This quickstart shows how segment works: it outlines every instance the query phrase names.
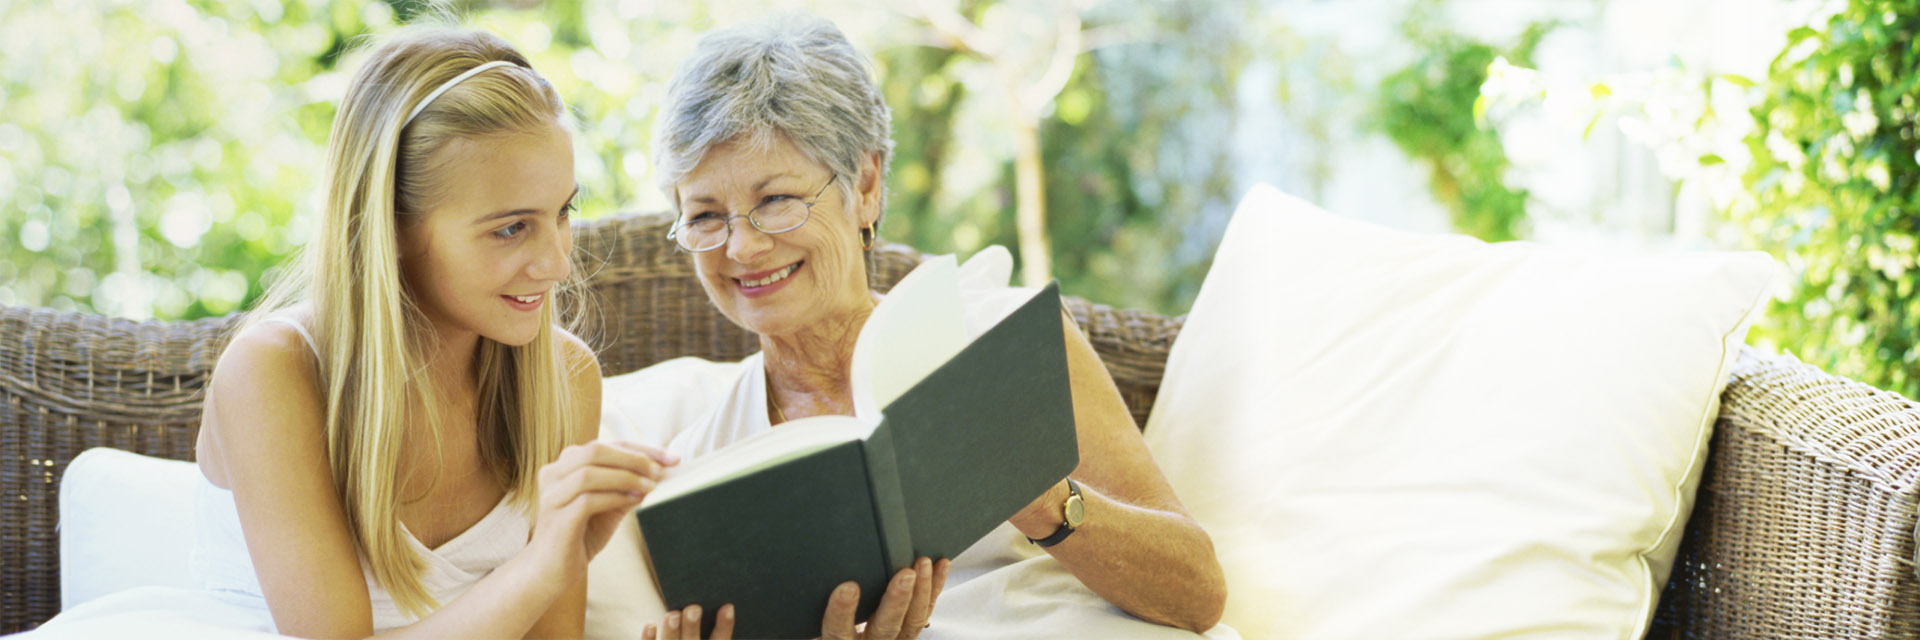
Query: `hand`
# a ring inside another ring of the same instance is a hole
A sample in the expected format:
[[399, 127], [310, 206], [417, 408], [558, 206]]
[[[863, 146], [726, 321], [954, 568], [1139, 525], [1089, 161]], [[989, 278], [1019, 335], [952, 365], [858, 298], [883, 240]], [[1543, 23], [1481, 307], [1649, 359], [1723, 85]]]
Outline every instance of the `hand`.
[[662, 467], [678, 463], [678, 458], [657, 448], [638, 444], [594, 441], [567, 447], [558, 458], [539, 470], [538, 512], [533, 539], [561, 551], [563, 575], [583, 576], [588, 561], [604, 547], [624, 517], [656, 487], [663, 474]]
[[[643, 640], [700, 640], [702, 608], [697, 604], [688, 606], [685, 610], [670, 612], [660, 626], [649, 624], [644, 627], [642, 636]], [[730, 640], [734, 624], [734, 616], [732, 604], [720, 606], [710, 640]]]
[[879, 605], [867, 623], [856, 630], [854, 621], [859, 599], [859, 586], [852, 582], [843, 583], [832, 594], [822, 622], [822, 639], [827, 640], [902, 640], [915, 638], [928, 624], [933, 606], [943, 588], [951, 562], [945, 558], [936, 562], [922, 556], [913, 568], [901, 570], [888, 585]]

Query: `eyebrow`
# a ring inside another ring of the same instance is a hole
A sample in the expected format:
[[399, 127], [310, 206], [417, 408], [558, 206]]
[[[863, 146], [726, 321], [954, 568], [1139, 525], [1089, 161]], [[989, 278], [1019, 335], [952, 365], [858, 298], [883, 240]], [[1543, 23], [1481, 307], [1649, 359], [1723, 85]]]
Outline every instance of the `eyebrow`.
[[[797, 173], [789, 172], [782, 172], [769, 175], [754, 184], [753, 191], [757, 192], [762, 191], [771, 183], [776, 180], [782, 178], [797, 178], [801, 177]], [[701, 196], [688, 199], [689, 203], [710, 204], [718, 203], [717, 199], [711, 196]]]
[[[542, 213], [540, 210], [527, 208], [497, 211], [477, 218], [472, 224], [477, 225], [503, 218]], [[573, 191], [562, 204], [573, 201], [581, 190], [577, 183]]]

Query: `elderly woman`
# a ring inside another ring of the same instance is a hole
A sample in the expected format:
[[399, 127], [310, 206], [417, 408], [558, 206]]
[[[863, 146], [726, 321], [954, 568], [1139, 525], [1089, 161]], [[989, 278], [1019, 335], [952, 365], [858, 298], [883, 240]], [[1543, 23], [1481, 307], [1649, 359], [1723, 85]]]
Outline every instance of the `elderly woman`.
[[[864, 59], [833, 24], [817, 18], [791, 15], [708, 33], [674, 78], [654, 148], [661, 183], [680, 215], [670, 235], [690, 256], [711, 302], [732, 321], [760, 336], [761, 351], [744, 361], [740, 376], [710, 420], [678, 435], [668, 449], [685, 457], [699, 456], [788, 421], [814, 415], [853, 413], [848, 370], [857, 334], [880, 297], [868, 287], [865, 261], [883, 217], [890, 150], [890, 111], [868, 74]], [[1182, 636], [1216, 627], [1225, 603], [1224, 577], [1207, 533], [1187, 513], [1152, 459], [1106, 368], [1073, 322], [1064, 323], [1080, 457], [1075, 470], [958, 558], [933, 564], [923, 559], [892, 582], [865, 634], [871, 637], [910, 637], [923, 632], [945, 636], [1015, 637], [1019, 636], [1138, 637], [1160, 633]], [[846, 584], [822, 614], [825, 636], [852, 635], [852, 583]], [[668, 614], [667, 637], [699, 628], [682, 622], [690, 611]], [[969, 302], [978, 306], [1006, 298], [988, 293]], [[1222, 626], [1213, 635], [1234, 635]]]

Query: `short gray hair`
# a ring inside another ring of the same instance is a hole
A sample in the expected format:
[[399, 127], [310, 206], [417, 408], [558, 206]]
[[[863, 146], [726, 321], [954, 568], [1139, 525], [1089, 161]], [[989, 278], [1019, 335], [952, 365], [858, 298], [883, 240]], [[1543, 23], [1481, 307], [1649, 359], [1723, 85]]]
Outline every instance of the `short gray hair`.
[[658, 183], [679, 208], [674, 186], [686, 177], [711, 148], [744, 135], [747, 145], [765, 145], [775, 133], [783, 134], [806, 155], [841, 176], [842, 191], [850, 196], [865, 156], [879, 152], [882, 186], [881, 211], [885, 210], [884, 181], [894, 143], [890, 135], [891, 112], [869, 74], [867, 61], [832, 22], [807, 14], [783, 14], [714, 31], [702, 37], [691, 57], [680, 65], [669, 87], [665, 107], [655, 135], [655, 166]]

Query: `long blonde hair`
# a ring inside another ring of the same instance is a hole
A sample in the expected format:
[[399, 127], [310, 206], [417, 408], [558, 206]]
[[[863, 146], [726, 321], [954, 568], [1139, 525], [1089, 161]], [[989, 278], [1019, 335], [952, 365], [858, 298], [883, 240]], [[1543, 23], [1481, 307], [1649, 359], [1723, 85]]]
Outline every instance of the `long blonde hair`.
[[[431, 157], [450, 140], [532, 130], [569, 120], [557, 93], [510, 44], [488, 33], [466, 29], [427, 27], [400, 30], [371, 53], [354, 76], [332, 122], [325, 172], [326, 200], [317, 231], [296, 262], [296, 271], [276, 280], [246, 326], [304, 300], [311, 307], [325, 401], [325, 433], [332, 480], [360, 554], [402, 611], [420, 617], [440, 605], [421, 583], [422, 560], [409, 548], [399, 519], [401, 454], [409, 429], [425, 428], [440, 451], [436, 422], [444, 394], [427, 370], [426, 358], [436, 338], [400, 274], [398, 232], [445, 194], [447, 166], [436, 166]], [[570, 368], [555, 334], [556, 308], [572, 308], [573, 281], [561, 284], [542, 310], [543, 325], [533, 342], [516, 348], [482, 337], [474, 362], [478, 384], [477, 431], [481, 458], [520, 508], [531, 514], [537, 495], [537, 468], [556, 458], [573, 436], [575, 410], [563, 390]], [[451, 87], [409, 123], [406, 116], [430, 92], [453, 77], [494, 59], [516, 65], [486, 70]]]

